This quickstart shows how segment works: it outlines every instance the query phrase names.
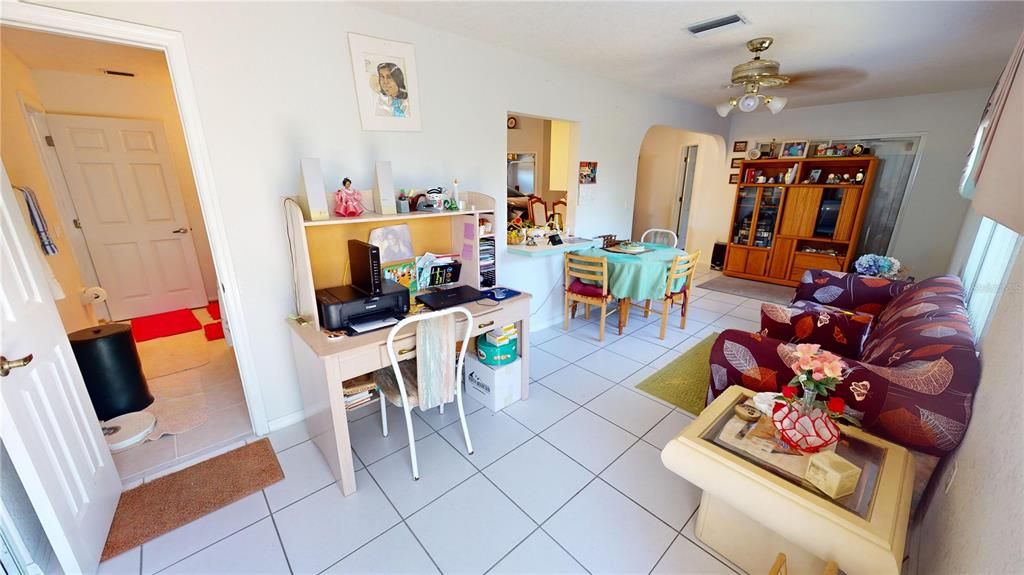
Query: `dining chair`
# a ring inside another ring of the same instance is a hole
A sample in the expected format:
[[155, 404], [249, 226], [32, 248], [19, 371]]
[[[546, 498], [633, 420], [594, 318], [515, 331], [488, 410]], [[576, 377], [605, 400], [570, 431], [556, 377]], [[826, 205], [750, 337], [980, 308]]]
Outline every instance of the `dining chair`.
[[[640, 238], [640, 243], [648, 242], [666, 245], [670, 247], [676, 247], [678, 242], [678, 237], [676, 233], [670, 230], [666, 229], [653, 228], [645, 231]], [[671, 240], [670, 244], [668, 240]]]
[[[681, 316], [680, 329], [685, 329], [687, 314], [694, 274], [701, 252], [698, 251], [681, 256], [676, 256], [668, 273], [665, 295], [662, 301], [660, 332], [659, 338], [664, 340], [666, 335], [668, 315], [674, 303], [681, 303]], [[679, 291], [673, 292], [674, 283], [679, 279], [685, 279], [683, 287]], [[644, 317], [648, 317], [651, 309], [651, 300], [645, 302]]]
[[[599, 341], [603, 341], [608, 310], [606, 305], [614, 299], [609, 292], [607, 259], [603, 257], [584, 256], [573, 253], [565, 253], [565, 309], [564, 330], [569, 331], [570, 309], [574, 318], [578, 302], [585, 305], [585, 318], [589, 319], [590, 305], [601, 306], [601, 317], [599, 327]], [[587, 280], [592, 284], [582, 281]]]
[[552, 212], [557, 215], [560, 220], [561, 229], [564, 231], [567, 221], [567, 203], [565, 199], [557, 199], [552, 204]]
[[548, 215], [547, 206], [543, 199], [537, 196], [530, 196], [528, 199], [528, 214], [535, 226], [542, 226], [547, 223]]
[[[398, 333], [405, 327], [424, 321], [451, 315], [462, 315], [466, 321], [466, 329], [460, 347], [455, 340], [444, 340], [444, 345], [455, 349], [443, 348], [439, 355], [446, 358], [451, 351], [457, 354], [454, 394], [468, 454], [473, 454], [473, 449], [468, 429], [462, 398], [462, 378], [465, 356], [468, 347], [473, 322], [471, 313], [464, 307], [459, 306], [440, 310], [408, 316], [391, 328], [387, 338], [386, 346], [394, 376], [394, 381], [389, 377], [375, 377], [380, 393], [380, 407], [383, 436], [388, 437], [387, 403], [402, 407], [406, 423], [413, 478], [419, 480], [415, 438], [411, 411], [420, 404], [420, 388], [417, 370], [417, 360], [411, 359], [399, 361], [398, 357], [415, 351], [416, 346], [395, 352], [394, 341]], [[438, 407], [443, 414], [444, 401]]]

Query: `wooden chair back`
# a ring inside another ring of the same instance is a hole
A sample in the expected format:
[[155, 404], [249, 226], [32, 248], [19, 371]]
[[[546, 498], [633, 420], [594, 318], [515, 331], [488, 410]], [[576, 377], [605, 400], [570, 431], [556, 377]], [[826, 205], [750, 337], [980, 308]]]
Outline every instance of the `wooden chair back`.
[[582, 256], [568, 251], [565, 255], [565, 286], [567, 290], [575, 278], [597, 284], [602, 288], [602, 296], [608, 296], [608, 282], [607, 259], [603, 257]]
[[670, 246], [671, 247], [677, 247], [678, 241], [678, 236], [673, 230], [655, 228], [646, 230], [642, 235], [640, 239], [641, 243], [650, 241], [651, 242]]
[[543, 199], [537, 196], [530, 196], [528, 199], [528, 213], [531, 220], [536, 226], [542, 226], [547, 223], [548, 215], [547, 206]]
[[[783, 553], [779, 553], [776, 558], [767, 575], [789, 575], [787, 563], [787, 556]], [[839, 572], [837, 563], [834, 561], [828, 561], [823, 572], [823, 575], [838, 575]]]
[[669, 271], [666, 288], [666, 296], [671, 296], [673, 293], [673, 286], [678, 279], [685, 278], [685, 287], [688, 289], [692, 287], [693, 278], [696, 266], [701, 254], [700, 250], [675, 258]]
[[560, 220], [559, 224], [564, 231], [567, 220], [567, 203], [565, 199], [557, 199], [552, 204], [552, 209], [553, 213], [559, 216]]

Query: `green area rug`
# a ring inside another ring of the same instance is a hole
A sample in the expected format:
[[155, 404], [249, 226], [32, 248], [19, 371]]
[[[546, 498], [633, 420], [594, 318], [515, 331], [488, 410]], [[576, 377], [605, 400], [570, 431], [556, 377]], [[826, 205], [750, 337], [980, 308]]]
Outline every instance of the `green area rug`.
[[637, 388], [681, 408], [694, 415], [699, 415], [705, 406], [710, 380], [710, 356], [712, 347], [719, 334], [717, 332], [708, 336], [698, 344], [657, 372], [635, 386]]

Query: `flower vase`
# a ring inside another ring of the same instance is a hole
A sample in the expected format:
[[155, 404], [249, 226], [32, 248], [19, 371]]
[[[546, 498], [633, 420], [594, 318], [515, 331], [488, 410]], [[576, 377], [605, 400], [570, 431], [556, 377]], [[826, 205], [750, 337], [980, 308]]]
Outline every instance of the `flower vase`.
[[838, 427], [826, 411], [813, 406], [813, 402], [815, 395], [812, 391], [805, 389], [804, 397], [800, 400], [789, 403], [776, 404], [772, 418], [774, 424], [784, 442], [794, 448], [805, 453], [815, 453], [830, 446], [838, 441], [840, 435]]

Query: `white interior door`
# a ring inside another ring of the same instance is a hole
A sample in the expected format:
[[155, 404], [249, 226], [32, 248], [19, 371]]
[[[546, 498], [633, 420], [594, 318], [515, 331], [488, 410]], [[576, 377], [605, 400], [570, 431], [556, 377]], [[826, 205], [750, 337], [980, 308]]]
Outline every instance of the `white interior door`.
[[108, 305], [113, 320], [120, 320], [185, 308], [202, 307], [208, 302], [178, 182], [162, 124], [156, 121], [47, 114], [47, 120], [101, 286], [108, 292]]
[[0, 435], [51, 545], [65, 573], [93, 573], [96, 569], [121, 492], [121, 483], [49, 289], [41, 254], [27, 227], [4, 169], [0, 194], [0, 327], [0, 351], [7, 361], [29, 358], [27, 365], [6, 370], [0, 364]]

